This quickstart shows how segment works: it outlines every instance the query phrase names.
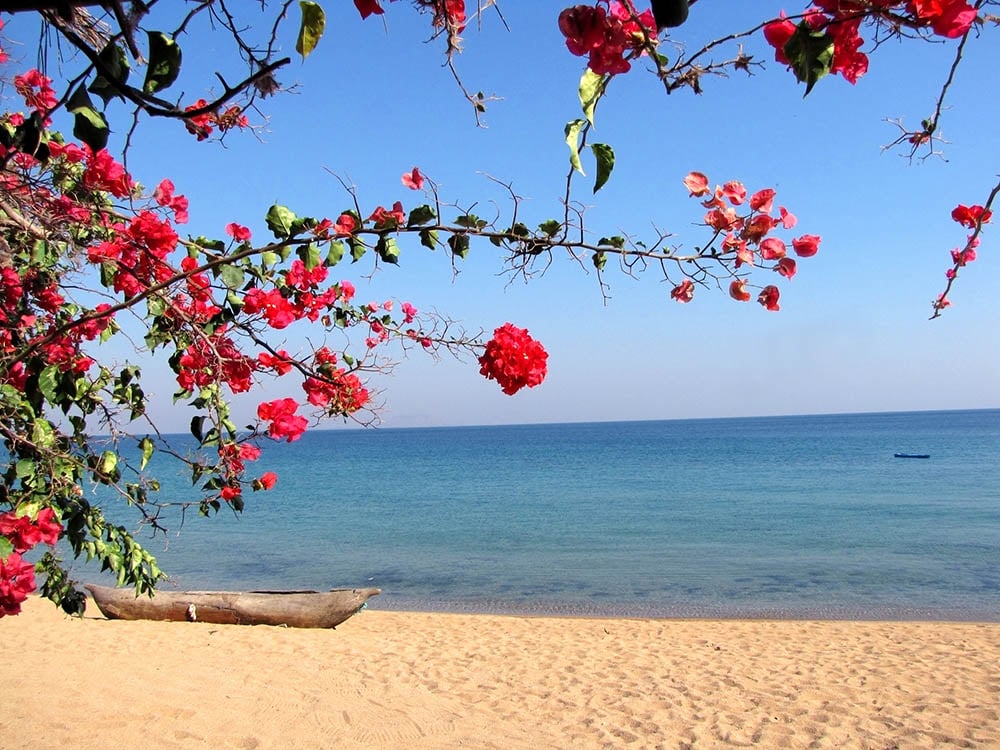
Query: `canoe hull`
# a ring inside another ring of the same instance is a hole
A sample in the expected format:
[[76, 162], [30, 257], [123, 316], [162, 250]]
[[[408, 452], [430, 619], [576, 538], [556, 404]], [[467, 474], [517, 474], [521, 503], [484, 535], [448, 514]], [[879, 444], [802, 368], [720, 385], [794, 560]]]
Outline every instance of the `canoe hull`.
[[321, 592], [244, 592], [208, 591], [184, 592], [156, 591], [154, 596], [136, 596], [133, 589], [119, 589], [95, 585], [85, 585], [101, 612], [110, 619], [139, 620], [194, 621], [217, 624], [272, 625], [306, 628], [333, 628], [358, 612], [368, 599], [380, 593], [378, 588], [344, 589]]

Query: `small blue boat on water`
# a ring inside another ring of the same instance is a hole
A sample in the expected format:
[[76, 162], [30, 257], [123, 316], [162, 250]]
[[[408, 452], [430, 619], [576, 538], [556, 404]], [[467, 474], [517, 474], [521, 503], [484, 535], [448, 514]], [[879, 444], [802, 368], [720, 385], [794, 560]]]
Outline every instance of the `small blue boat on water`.
[[923, 459], [929, 459], [931, 454], [898, 453], [895, 453], [893, 457], [898, 458]]

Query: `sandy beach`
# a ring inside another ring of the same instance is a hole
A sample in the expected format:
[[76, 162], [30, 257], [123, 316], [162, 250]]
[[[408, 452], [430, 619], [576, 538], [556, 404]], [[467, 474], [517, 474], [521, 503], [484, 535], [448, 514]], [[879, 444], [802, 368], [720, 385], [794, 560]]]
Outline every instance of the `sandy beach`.
[[7, 748], [421, 748], [878, 748], [1000, 747], [1000, 623], [647, 620], [519, 617], [363, 611], [333, 631], [105, 620], [92, 604], [83, 620], [66, 617], [46, 601], [31, 599], [21, 616], [0, 619], [4, 708], [0, 715], [0, 747]]

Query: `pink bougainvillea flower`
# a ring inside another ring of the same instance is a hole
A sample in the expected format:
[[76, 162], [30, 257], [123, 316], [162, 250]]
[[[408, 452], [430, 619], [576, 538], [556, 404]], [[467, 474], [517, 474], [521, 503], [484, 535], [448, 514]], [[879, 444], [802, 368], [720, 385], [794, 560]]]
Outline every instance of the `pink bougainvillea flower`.
[[154, 192], [154, 198], [159, 205], [169, 208], [174, 212], [175, 221], [179, 224], [187, 223], [189, 216], [189, 201], [184, 195], [174, 195], [175, 186], [169, 179], [163, 179]]
[[345, 212], [340, 215], [337, 221], [333, 226], [334, 231], [338, 237], [348, 236], [354, 233], [358, 225], [357, 221], [352, 215]]
[[796, 262], [793, 258], [784, 257], [779, 260], [775, 270], [781, 275], [790, 279], [796, 274]]
[[63, 530], [62, 526], [56, 518], [55, 513], [51, 508], [42, 508], [34, 519], [26, 515], [19, 515], [12, 511], [0, 515], [0, 534], [8, 539], [14, 548], [15, 552], [26, 552], [40, 543], [52, 545], [56, 543]]
[[271, 369], [278, 375], [283, 375], [292, 370], [292, 364], [291, 359], [286, 350], [282, 349], [277, 351], [276, 355], [272, 355], [267, 352], [262, 352], [258, 354], [257, 359], [261, 366]]
[[787, 250], [784, 241], [774, 237], [770, 237], [763, 240], [760, 244], [760, 254], [762, 259], [767, 260], [777, 260], [785, 257]]
[[932, 27], [934, 33], [950, 38], [959, 38], [968, 32], [977, 17], [977, 11], [964, 0], [909, 0], [908, 9], [916, 15], [918, 19], [928, 22]]
[[684, 178], [684, 184], [689, 191], [691, 197], [698, 197], [706, 195], [710, 193], [709, 182], [707, 176], [700, 172], [692, 171]]
[[[527, 330], [519, 328], [509, 322], [494, 330], [494, 336], [486, 345], [484, 353], [479, 357], [480, 374], [489, 379], [496, 380], [506, 395], [513, 395], [524, 387], [535, 387], [543, 381], [547, 374], [547, 353], [541, 343], [529, 335]], [[419, 342], [427, 348], [432, 344], [429, 340], [424, 339]]]
[[778, 288], [773, 285], [767, 285], [761, 292], [758, 297], [758, 302], [769, 311], [780, 311], [779, 300], [780, 293]]
[[798, 257], [811, 257], [817, 254], [821, 240], [819, 236], [807, 234], [792, 240], [793, 249]]
[[775, 189], [767, 188], [755, 192], [751, 197], [749, 203], [751, 210], [758, 211], [767, 214], [771, 212], [773, 205], [773, 200], [776, 194]]
[[278, 477], [275, 472], [266, 472], [258, 480], [262, 488], [266, 490], [272, 489], [276, 484]]
[[747, 192], [743, 184], [738, 181], [729, 181], [723, 185], [721, 191], [723, 196], [733, 205], [741, 205], [746, 198]]
[[288, 442], [292, 442], [300, 438], [308, 425], [306, 418], [295, 414], [299, 404], [292, 398], [285, 398], [268, 402], [264, 402], [259, 405], [257, 411], [258, 418], [264, 421], [269, 421], [268, 434], [272, 439], [279, 440], [285, 438]]
[[0, 558], [0, 616], [17, 615], [21, 610], [21, 605], [36, 588], [33, 564], [23, 560], [19, 552], [12, 552], [4, 559]]
[[746, 302], [750, 300], [751, 295], [746, 289], [746, 281], [743, 279], [736, 279], [731, 282], [729, 286], [729, 294], [735, 301]]
[[951, 216], [955, 221], [968, 228], [974, 229], [978, 223], [989, 223], [992, 217], [992, 212], [979, 205], [967, 206], [960, 204], [952, 211]]
[[372, 14], [380, 15], [384, 13], [383, 9], [380, 5], [378, 0], [354, 0], [354, 3], [363, 20], [368, 18]]
[[404, 225], [406, 221], [406, 217], [402, 205], [400, 201], [396, 201], [393, 205], [392, 209], [388, 210], [381, 206], [377, 206], [368, 220], [373, 222], [376, 229], [395, 229]]
[[672, 289], [670, 295], [673, 300], [683, 303], [688, 303], [693, 299], [694, 291], [694, 285], [691, 279], [684, 279], [681, 283]]
[[784, 11], [782, 11], [779, 18], [768, 23], [764, 27], [763, 32], [766, 40], [775, 50], [775, 61], [788, 65], [789, 61], [784, 52], [784, 48], [795, 32], [796, 26], [792, 21], [786, 18]]
[[418, 167], [413, 167], [412, 171], [408, 173], [404, 173], [401, 178], [402, 183], [404, 186], [413, 190], [422, 190], [426, 178], [420, 173]]
[[230, 222], [225, 228], [226, 233], [238, 242], [245, 242], [251, 240], [251, 232], [248, 228], [234, 222]]
[[780, 217], [779, 221], [784, 229], [792, 229], [797, 223], [797, 217], [793, 214], [787, 211], [785, 207], [781, 206], [780, 205], [779, 210]]

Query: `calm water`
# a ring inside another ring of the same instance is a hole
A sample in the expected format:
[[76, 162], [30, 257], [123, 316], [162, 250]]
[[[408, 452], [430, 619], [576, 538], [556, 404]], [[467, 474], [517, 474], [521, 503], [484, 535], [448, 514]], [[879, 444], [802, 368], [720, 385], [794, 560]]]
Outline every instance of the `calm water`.
[[[173, 579], [166, 585], [184, 588], [321, 588], [375, 584], [384, 590], [371, 607], [470, 611], [679, 616], [745, 616], [1000, 619], [1000, 410], [522, 426], [312, 432], [295, 444], [267, 444], [258, 471], [275, 470], [281, 479], [274, 491], [251, 494], [242, 519], [225, 512], [212, 519], [175, 519], [169, 536], [145, 540]], [[929, 460], [894, 459], [894, 452], [930, 453]], [[77, 566], [76, 577], [93, 580], [96, 569]]]

